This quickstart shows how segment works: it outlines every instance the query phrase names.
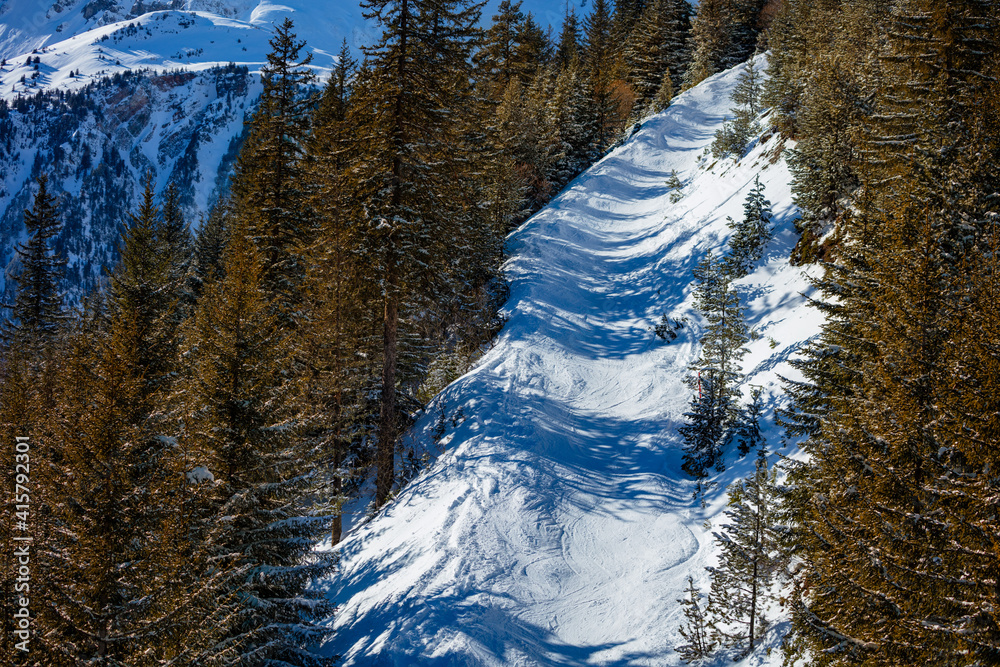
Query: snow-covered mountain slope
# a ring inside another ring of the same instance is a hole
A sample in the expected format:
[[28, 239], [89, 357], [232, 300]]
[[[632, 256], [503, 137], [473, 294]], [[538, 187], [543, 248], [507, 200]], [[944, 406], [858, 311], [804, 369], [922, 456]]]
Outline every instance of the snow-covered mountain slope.
[[[347, 665], [678, 665], [680, 599], [689, 573], [707, 589], [705, 566], [714, 560], [709, 522], [719, 523], [727, 484], [750, 471], [752, 463], [727, 452], [727, 469], [704, 507], [692, 500], [694, 485], [681, 470], [681, 442], [677, 432], [693, 391], [682, 382], [698, 350], [701, 322], [691, 304], [692, 269], [708, 249], [721, 250], [729, 233], [726, 217], [741, 218], [744, 199], [758, 173], [775, 210], [777, 233], [757, 271], [738, 282], [752, 324], [762, 335], [745, 359], [746, 384], [764, 386], [770, 446], [780, 446], [772, 411], [782, 401], [778, 375], [797, 377], [786, 361], [818, 330], [821, 318], [804, 303], [809, 284], [802, 270], [787, 263], [795, 238], [788, 168], [778, 155], [777, 137], [758, 145], [737, 165], [731, 160], [714, 163], [704, 152], [730, 107], [729, 96], [738, 74], [737, 69], [714, 77], [676, 99], [672, 106], [582, 176], [510, 237], [508, 324], [477, 366], [436, 398], [449, 417], [438, 460], [370, 521], [355, 528], [338, 548], [343, 558], [338, 576], [324, 584], [338, 607], [329, 652], [344, 655]], [[656, 339], [650, 329], [662, 315], [692, 320], [671, 345]], [[666, 180], [674, 169], [684, 183], [682, 200], [672, 204]], [[437, 406], [432, 408], [414, 437], [433, 441]], [[743, 665], [781, 664], [777, 650], [748, 657]]]
[[[101, 279], [104, 267], [114, 266], [120, 231], [137, 202], [145, 172], [152, 172], [158, 193], [170, 182], [178, 184], [182, 204], [192, 222], [227, 188], [230, 171], [244, 131], [244, 121], [261, 92], [260, 80], [243, 67], [224, 67], [201, 71], [158, 75], [124, 74], [100, 81], [83, 94], [62, 98], [52, 95], [18, 103], [4, 114], [0, 109], [0, 240], [0, 266], [14, 267], [16, 244], [24, 239], [23, 210], [31, 207], [35, 180], [41, 172], [47, 174], [51, 189], [60, 195], [59, 209], [64, 226], [56, 247], [68, 261], [67, 282], [74, 300]], [[4, 288], [4, 275], [0, 271], [0, 294]]]
[[[200, 216], [226, 187], [233, 159], [240, 148], [245, 118], [254, 111], [261, 89], [258, 73], [266, 59], [274, 25], [289, 16], [314, 58], [313, 65], [321, 76], [332, 66], [344, 38], [356, 49], [376, 39], [375, 27], [364, 19], [357, 0], [127, 0], [0, 0], [0, 95], [12, 108], [0, 107], [0, 302], [11, 301], [5, 274], [16, 270], [14, 247], [25, 238], [21, 213], [30, 205], [38, 175], [47, 173], [51, 191], [64, 196], [59, 209], [66, 225], [56, 244], [70, 262], [66, 287], [71, 300], [78, 298], [115, 262], [119, 231], [137, 200], [145, 171], [152, 170], [159, 193], [171, 180], [179, 186], [188, 218], [196, 227]], [[525, 0], [523, 11], [533, 11], [543, 24], [559, 24], [565, 5], [553, 0]], [[500, 0], [492, 0], [482, 14], [487, 24]]]
[[[379, 37], [376, 27], [365, 18], [357, 0], [142, 0], [0, 0], [0, 56], [9, 62], [1, 76], [3, 96], [10, 97], [23, 75], [33, 76], [33, 64], [24, 67], [28, 55], [41, 57], [41, 87], [83, 85], [91, 76], [140, 67], [163, 69], [200, 69], [233, 63], [255, 66], [263, 63], [273, 26], [288, 17], [294, 21], [296, 34], [313, 51], [318, 68], [329, 68], [344, 38], [355, 50]], [[559, 26], [566, 6], [553, 0], [522, 0], [522, 12], [532, 12], [541, 25]], [[483, 11], [482, 20], [486, 26], [501, 0], [491, 0]], [[84, 80], [69, 81], [69, 71], [83, 71]], [[588, 10], [580, 7], [577, 14]]]

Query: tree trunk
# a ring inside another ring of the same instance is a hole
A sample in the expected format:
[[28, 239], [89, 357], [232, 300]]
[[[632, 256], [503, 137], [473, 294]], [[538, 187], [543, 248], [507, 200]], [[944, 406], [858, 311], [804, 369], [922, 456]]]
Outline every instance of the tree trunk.
[[398, 314], [398, 298], [396, 282], [396, 267], [391, 259], [386, 278], [383, 343], [382, 396], [377, 449], [376, 506], [382, 506], [388, 498], [394, 482], [394, 449], [396, 437], [396, 389]]

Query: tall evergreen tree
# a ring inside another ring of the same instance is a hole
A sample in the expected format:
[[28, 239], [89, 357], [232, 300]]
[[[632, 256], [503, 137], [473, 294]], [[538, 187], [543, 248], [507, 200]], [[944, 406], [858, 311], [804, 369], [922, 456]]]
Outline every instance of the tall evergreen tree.
[[731, 287], [728, 273], [710, 250], [693, 273], [698, 283], [695, 292], [695, 302], [707, 325], [701, 340], [702, 353], [690, 369], [697, 374], [689, 377], [689, 384], [698, 389], [698, 393], [692, 400], [692, 411], [685, 415], [689, 420], [678, 429], [685, 441], [684, 471], [699, 480], [696, 496], [703, 491], [703, 480], [713, 466], [720, 470], [724, 467], [722, 452], [737, 416], [735, 399], [736, 389], [741, 379], [739, 364], [746, 351], [745, 345], [749, 337], [738, 295]]
[[692, 395], [690, 411], [684, 414], [686, 422], [677, 429], [684, 441], [682, 464], [682, 470], [698, 481], [693, 498], [703, 497], [710, 487], [706, 481], [712, 469], [722, 463], [725, 428], [725, 406], [720, 395], [720, 382], [715, 373], [700, 373], [688, 377], [688, 386], [697, 392]]
[[231, 596], [223, 640], [214, 659], [223, 665], [280, 664], [309, 666], [326, 664], [312, 649], [329, 633], [318, 621], [332, 611], [320, 593], [308, 590], [310, 583], [332, 570], [331, 557], [313, 552], [313, 545], [329, 527], [328, 519], [307, 514], [301, 500], [312, 485], [312, 454], [297, 433], [286, 369], [292, 349], [264, 292], [265, 262], [249, 236], [245, 223], [236, 223], [225, 253], [224, 276], [210, 285], [199, 304], [186, 336], [192, 367], [184, 392], [187, 436], [191, 441], [188, 461], [199, 464], [188, 471], [189, 479], [207, 478], [215, 481], [206, 492], [208, 509], [192, 527], [203, 535], [214, 563], [228, 573], [222, 590]]
[[301, 187], [306, 182], [302, 160], [315, 101], [311, 89], [315, 78], [308, 66], [312, 59], [311, 54], [302, 57], [304, 42], [296, 40], [291, 20], [286, 18], [275, 30], [267, 63], [261, 70], [263, 90], [258, 108], [251, 121], [249, 136], [238, 158], [232, 182], [233, 214], [246, 221], [255, 242], [263, 253], [265, 264], [265, 287], [276, 299], [275, 305], [289, 316], [299, 297], [298, 293], [304, 272], [297, 248], [312, 241], [315, 223], [308, 207], [308, 197]]
[[761, 432], [762, 408], [761, 403], [762, 387], [751, 387], [749, 403], [740, 409], [739, 415], [735, 431], [739, 455], [744, 456], [752, 451], [757, 451], [759, 457], [767, 454], [767, 443]]
[[580, 41], [581, 36], [579, 22], [573, 7], [567, 5], [566, 12], [560, 32], [559, 40], [555, 51], [555, 64], [560, 69], [565, 69], [575, 60], [579, 59], [581, 54]]
[[688, 65], [689, 56], [688, 47], [691, 8], [686, 0], [654, 0], [647, 5], [625, 45], [624, 55], [628, 79], [636, 95], [634, 114], [644, 112], [669, 79], [671, 90], [679, 90], [684, 72]]
[[699, 3], [697, 13], [692, 25], [692, 61], [685, 75], [685, 88], [696, 85], [709, 76], [737, 65], [751, 56], [756, 49], [758, 36], [764, 27], [761, 23], [761, 12], [768, 0], [704, 0]]
[[713, 624], [713, 636], [721, 645], [735, 647], [743, 654], [751, 652], [766, 628], [766, 608], [772, 597], [770, 588], [780, 563], [774, 531], [777, 497], [774, 472], [768, 470], [766, 458], [758, 457], [755, 470], [748, 479], [735, 482], [729, 489], [728, 508], [725, 513], [728, 521], [714, 537], [721, 550], [719, 566], [709, 569], [712, 580], [709, 611]]
[[609, 146], [618, 130], [620, 122], [618, 105], [615, 95], [615, 84], [618, 77], [617, 46], [613, 40], [612, 10], [607, 0], [595, 0], [592, 11], [584, 20], [583, 65], [589, 80], [595, 115], [598, 147], [602, 151]]
[[54, 525], [60, 526], [49, 546], [48, 578], [44, 591], [52, 615], [41, 622], [47, 627], [45, 643], [57, 663], [86, 659], [99, 664], [143, 664], [150, 639], [165, 630], [164, 606], [173, 594], [171, 586], [150, 587], [169, 570], [170, 550], [160, 542], [176, 482], [170, 467], [171, 447], [161, 436], [165, 422], [159, 407], [173, 376], [176, 340], [167, 256], [162, 252], [155, 235], [160, 223], [151, 176], [147, 174], [142, 201], [122, 239], [121, 260], [111, 276], [106, 331], [94, 328], [100, 319], [83, 320], [72, 334], [55, 409], [49, 419], [51, 439], [62, 444], [59, 455], [50, 458], [54, 483], [60, 490], [60, 500], [52, 506]]
[[228, 237], [227, 225], [228, 209], [228, 202], [223, 200], [212, 205], [208, 217], [203, 219], [194, 242], [193, 269], [195, 288], [196, 294], [200, 295], [206, 283], [216, 278], [221, 278], [223, 271], [223, 256]]
[[31, 210], [24, 210], [24, 223], [29, 236], [28, 241], [16, 249], [21, 265], [21, 271], [12, 277], [17, 286], [15, 301], [11, 308], [10, 321], [5, 327], [5, 339], [16, 345], [37, 348], [51, 341], [60, 322], [65, 319], [63, 312], [63, 296], [60, 289], [65, 261], [53, 251], [52, 241], [62, 228], [56, 210], [56, 197], [48, 193], [48, 178], [44, 174], [38, 178], [38, 190]]
[[[996, 541], [982, 532], [975, 497], [985, 486], [983, 475], [994, 463], [972, 434], [992, 430], [994, 417], [983, 419], [971, 430], [955, 429], [969, 414], [946, 406], [973, 402], [979, 386], [967, 376], [953, 380], [961, 363], [951, 357], [956, 337], [968, 331], [962, 322], [990, 320], [970, 305], [983, 303], [969, 295], [991, 285], [974, 258], [991, 246], [991, 218], [996, 216], [998, 134], [983, 123], [980, 105], [996, 105], [996, 66], [986, 55], [997, 51], [998, 10], [992, 3], [906, 0], [891, 7], [891, 27], [881, 45], [877, 63], [883, 77], [872, 99], [876, 112], [860, 127], [857, 172], [861, 185], [846, 223], [851, 240], [844, 251], [848, 261], [828, 275], [827, 297], [837, 301], [841, 320], [832, 333], [847, 330], [849, 338], [826, 336], [812, 366], [821, 385], [798, 393], [805, 401], [806, 448], [814, 464], [794, 471], [800, 549], [811, 589], [830, 593], [800, 596], [796, 622], [818, 651], [826, 651], [833, 664], [991, 664], [1000, 654], [1000, 636], [990, 596], [994, 596], [996, 559], [987, 545]], [[845, 357], [842, 344], [855, 370], [848, 390], [824, 382], [834, 376], [821, 355]]]
[[470, 108], [470, 59], [479, 13], [478, 6], [463, 0], [433, 3], [425, 0], [373, 0], [364, 4], [366, 16], [377, 21], [383, 32], [377, 44], [366, 50], [369, 64], [354, 91], [359, 103], [352, 105], [351, 123], [356, 127], [357, 141], [349, 190], [357, 203], [354, 218], [362, 228], [358, 237], [365, 240], [361, 250], [380, 284], [383, 309], [381, 406], [379, 423], [376, 504], [386, 502], [394, 483], [394, 454], [401, 418], [397, 397], [400, 321], [409, 315], [402, 311], [408, 291], [421, 284], [444, 295], [450, 287], [441, 281], [450, 273], [446, 267], [463, 265], [462, 243], [474, 230], [461, 192], [454, 179], [462, 171], [463, 127], [455, 119], [462, 108]]
[[497, 100], [515, 76], [522, 85], [527, 83], [529, 76], [528, 68], [532, 65], [524, 55], [524, 28], [526, 17], [521, 11], [521, 1], [502, 0], [485, 34], [482, 46], [475, 55], [474, 61], [477, 67], [478, 75], [487, 82], [490, 89], [489, 95]]

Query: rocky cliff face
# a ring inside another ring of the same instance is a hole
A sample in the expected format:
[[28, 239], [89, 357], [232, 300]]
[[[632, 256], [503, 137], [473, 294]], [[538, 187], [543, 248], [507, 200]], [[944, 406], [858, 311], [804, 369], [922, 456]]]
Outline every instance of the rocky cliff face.
[[35, 190], [33, 181], [43, 172], [49, 175], [50, 189], [62, 195], [60, 209], [65, 225], [56, 245], [68, 260], [67, 285], [73, 300], [102, 280], [103, 268], [114, 265], [120, 232], [138, 198], [144, 173], [151, 172], [160, 192], [171, 181], [180, 188], [183, 207], [193, 222], [227, 189], [229, 174], [243, 137], [244, 120], [252, 111], [260, 92], [259, 78], [245, 67], [231, 65], [196, 72], [178, 71], [172, 73], [124, 72], [93, 83], [76, 93], [50, 92], [0, 103], [0, 235], [5, 241], [0, 250], [0, 265], [16, 270], [15, 244], [24, 239], [23, 209], [30, 206]]

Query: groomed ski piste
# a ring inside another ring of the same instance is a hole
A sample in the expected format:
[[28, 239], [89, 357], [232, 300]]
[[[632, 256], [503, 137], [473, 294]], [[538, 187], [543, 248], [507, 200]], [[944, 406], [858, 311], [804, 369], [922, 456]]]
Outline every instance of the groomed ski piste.
[[[476, 367], [440, 394], [415, 432], [439, 458], [372, 519], [354, 528], [339, 546], [342, 561], [335, 578], [322, 583], [337, 606], [328, 653], [342, 656], [346, 665], [518, 666], [539, 665], [679, 665], [681, 598], [690, 574], [705, 592], [716, 556], [712, 535], [724, 518], [727, 485], [752, 470], [753, 454], [740, 461], [731, 448], [704, 505], [692, 499], [695, 483], [681, 471], [682, 442], [678, 432], [693, 393], [684, 381], [697, 355], [703, 322], [692, 306], [692, 270], [707, 251], [722, 252], [730, 232], [725, 219], [742, 217], [744, 200], [758, 174], [773, 205], [776, 233], [756, 271], [737, 283], [751, 325], [760, 335], [743, 361], [745, 396], [750, 385], [763, 386], [768, 444], [784, 454], [773, 410], [784, 402], [779, 376], [799, 377], [787, 362], [819, 330], [823, 317], [807, 304], [811, 267], [792, 267], [787, 259], [796, 239], [789, 173], [783, 157], [774, 160], [780, 137], [758, 140], [743, 159], [715, 161], [706, 149], [731, 109], [730, 95], [740, 73], [738, 68], [715, 76], [686, 93], [583, 175], [509, 237], [507, 325]], [[780, 622], [773, 625], [759, 650], [736, 664], [780, 666]], [[671, 344], [657, 339], [651, 329], [663, 315], [691, 320]], [[675, 204], [666, 181], [675, 169], [684, 186]], [[442, 405], [448, 418], [445, 436], [435, 440], [435, 418]], [[734, 665], [730, 656], [719, 656], [714, 663]]]

